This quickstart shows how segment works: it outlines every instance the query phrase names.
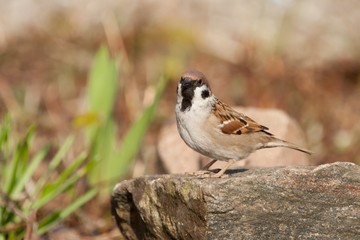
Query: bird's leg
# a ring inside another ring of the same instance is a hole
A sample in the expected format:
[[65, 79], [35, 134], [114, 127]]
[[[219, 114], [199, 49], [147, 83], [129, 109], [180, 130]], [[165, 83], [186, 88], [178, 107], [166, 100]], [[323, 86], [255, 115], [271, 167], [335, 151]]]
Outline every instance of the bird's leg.
[[192, 175], [201, 176], [206, 176], [206, 175], [210, 176], [210, 173], [215, 173], [221, 170], [219, 169], [209, 170], [209, 168], [218, 160], [214, 159], [212, 160], [199, 170], [193, 173], [192, 174]]
[[218, 160], [214, 159], [212, 160], [207, 164], [203, 167], [200, 169], [204, 171], [210, 170], [208, 169]]
[[230, 159], [224, 168], [223, 168], [218, 172], [214, 175], [210, 176], [216, 178], [220, 178], [230, 166], [236, 162], [236, 160], [232, 159]]

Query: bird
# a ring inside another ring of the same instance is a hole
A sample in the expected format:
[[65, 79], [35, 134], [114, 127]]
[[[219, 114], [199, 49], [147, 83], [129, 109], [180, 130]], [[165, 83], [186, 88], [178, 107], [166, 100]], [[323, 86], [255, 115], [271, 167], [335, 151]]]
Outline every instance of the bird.
[[195, 151], [212, 159], [202, 170], [207, 172], [211, 172], [210, 167], [218, 160], [228, 162], [223, 168], [211, 177], [222, 177], [227, 169], [234, 163], [247, 157], [255, 151], [266, 148], [283, 147], [293, 149], [311, 155], [310, 151], [297, 145], [278, 138], [273, 135], [266, 126], [261, 125], [249, 117], [237, 111], [217, 98], [213, 93], [206, 77], [202, 72], [195, 70], [188, 70], [183, 73], [177, 86], [176, 92], [177, 96], [175, 110], [177, 128], [181, 137], [186, 144]]

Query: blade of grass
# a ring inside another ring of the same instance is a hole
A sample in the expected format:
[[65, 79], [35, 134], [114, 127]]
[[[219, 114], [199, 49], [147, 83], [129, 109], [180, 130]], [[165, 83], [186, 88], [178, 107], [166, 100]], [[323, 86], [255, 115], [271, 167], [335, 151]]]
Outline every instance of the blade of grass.
[[[26, 170], [28, 163], [29, 159], [29, 155], [31, 143], [33, 137], [35, 132], [35, 126], [31, 126], [28, 131], [23, 141], [22, 142], [19, 153], [19, 163], [18, 168], [16, 172], [16, 181], [23, 175]], [[16, 183], [15, 181], [14, 185], [14, 187]]]
[[60, 163], [61, 161], [69, 151], [74, 141], [75, 137], [73, 134], [70, 134], [60, 148], [54, 157], [51, 161], [49, 165], [49, 170], [51, 171], [55, 169]]
[[143, 138], [148, 128], [154, 117], [156, 110], [158, 104], [166, 86], [167, 82], [167, 78], [161, 77], [158, 84], [156, 89], [156, 93], [154, 99], [150, 105], [144, 110], [142, 115], [138, 119], [131, 127], [126, 134], [123, 140], [120, 148], [112, 162], [108, 166], [107, 172], [108, 174], [108, 178], [114, 180], [124, 175], [127, 171], [132, 161], [135, 157], [140, 147]]
[[30, 127], [25, 136], [23, 140], [19, 142], [15, 150], [15, 151], [13, 159], [9, 164], [7, 168], [4, 172], [5, 174], [4, 185], [4, 189], [6, 193], [10, 195], [13, 190], [14, 187], [18, 176], [21, 176], [24, 170], [25, 166], [20, 166], [27, 160], [29, 149], [29, 144], [30, 140], [33, 135], [34, 131], [34, 127]]
[[76, 172], [79, 167], [85, 162], [87, 158], [87, 154], [85, 152], [81, 152], [70, 165], [62, 172], [56, 180], [55, 184], [59, 184], [63, 183], [66, 179], [75, 172]]
[[75, 137], [72, 133], [66, 139], [60, 148], [50, 162], [49, 166], [45, 172], [41, 175], [39, 180], [37, 181], [34, 193], [35, 196], [37, 196], [41, 190], [48, 180], [48, 179], [51, 174], [58, 166], [61, 162], [62, 160], [69, 151], [74, 141]]
[[0, 150], [3, 151], [3, 145], [8, 142], [8, 138], [11, 126], [11, 120], [9, 115], [7, 113], [1, 123], [0, 138]]
[[[39, 165], [43, 161], [49, 149], [48, 145], [42, 148], [31, 158], [29, 158], [29, 153], [31, 146], [31, 141], [34, 134], [34, 127], [29, 128], [26, 134], [20, 141], [16, 140], [14, 146], [9, 145], [9, 140], [12, 140], [12, 134], [10, 137], [10, 130], [11, 124], [10, 120], [4, 125], [4, 119], [0, 127], [0, 142], [1, 146], [0, 153], [0, 170], [1, 194], [0, 203], [4, 200], [6, 205], [0, 204], [0, 226], [10, 226], [15, 223], [23, 223], [26, 215], [34, 210], [37, 210], [59, 195], [66, 193], [74, 192], [74, 186], [86, 173], [86, 166], [80, 167], [86, 160], [86, 154], [82, 153], [76, 157], [74, 161], [51, 183], [48, 182], [49, 177], [53, 175], [66, 154], [67, 154], [74, 140], [74, 136], [70, 136], [52, 159], [46, 171], [41, 175], [42, 183], [35, 185], [35, 189], [38, 188], [38, 194], [32, 194], [30, 199], [23, 201], [16, 201], [19, 195], [24, 192], [24, 188], [34, 174]], [[86, 194], [61, 210], [59, 221], [62, 220], [94, 196], [98, 192], [95, 190]], [[5, 236], [0, 233], [0, 239], [19, 239], [24, 236], [25, 230], [24, 226], [20, 226], [19, 229], [10, 233]], [[11, 209], [9, 203], [13, 204]]]
[[37, 232], [40, 235], [48, 231], [52, 226], [60, 221], [64, 220], [64, 219], [90, 200], [97, 194], [97, 191], [98, 190], [94, 189], [89, 191], [82, 196], [76, 200], [71, 204], [65, 208], [58, 212], [56, 212], [50, 215], [43, 219], [39, 222], [39, 226]]
[[89, 180], [91, 184], [95, 184], [101, 182], [108, 181], [108, 175], [106, 167], [109, 163], [114, 154], [114, 145], [116, 141], [116, 127], [115, 123], [113, 119], [109, 119], [106, 123], [103, 124], [99, 130], [96, 140], [93, 147], [94, 149], [93, 160], [88, 167], [92, 169], [89, 173]]
[[25, 171], [19, 179], [18, 179], [13, 191], [11, 195], [10, 194], [11, 198], [16, 198], [22, 191], [26, 183], [31, 177], [34, 173], [37, 168], [48, 152], [49, 148], [49, 146], [45, 146], [35, 155], [30, 163], [27, 167]]
[[88, 101], [91, 112], [99, 113], [105, 120], [109, 117], [112, 112], [114, 101], [115, 96], [117, 88], [117, 76], [118, 70], [116, 61], [112, 60], [109, 53], [108, 49], [104, 46], [99, 48], [96, 54], [94, 62], [91, 69], [90, 76], [88, 84]]
[[[11, 128], [11, 123], [10, 116], [7, 114], [2, 120], [1, 124], [0, 135], [0, 158], [1, 156], [0, 163], [0, 196], [0, 226], [4, 226], [7, 223], [6, 220], [8, 213], [6, 210], [5, 206], [3, 206], [5, 201], [3, 194], [3, 190], [1, 189], [5, 189], [7, 184], [6, 182], [8, 178], [7, 173], [9, 167], [6, 160], [7, 160], [7, 146], [9, 137], [9, 133]], [[0, 239], [4, 239], [6, 237], [3, 237], [0, 232]]]
[[107, 165], [109, 160], [113, 158], [114, 152], [114, 148], [116, 141], [116, 125], [113, 119], [112, 114], [115, 102], [118, 85], [118, 57], [112, 58], [108, 50], [105, 46], [101, 46], [95, 56], [89, 76], [87, 90], [87, 98], [89, 110], [92, 117], [95, 113], [95, 118], [97, 121], [92, 124], [87, 126], [87, 141], [91, 144], [90, 161], [88, 165], [89, 172], [88, 177], [89, 181], [92, 185], [101, 182], [107, 181]]
[[42, 207], [67, 189], [75, 184], [80, 178], [84, 176], [86, 172], [85, 171], [81, 171], [81, 172], [74, 175], [67, 179], [66, 181], [55, 184], [48, 184], [50, 185], [44, 187], [48, 190], [41, 196], [32, 204], [31, 209], [38, 209]]

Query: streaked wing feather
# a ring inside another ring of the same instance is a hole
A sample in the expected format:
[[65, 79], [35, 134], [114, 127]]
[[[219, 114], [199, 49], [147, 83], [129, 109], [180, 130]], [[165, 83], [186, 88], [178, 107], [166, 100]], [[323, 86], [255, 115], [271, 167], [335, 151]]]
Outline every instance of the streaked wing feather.
[[220, 120], [221, 131], [226, 134], [237, 134], [237, 135], [250, 133], [255, 132], [263, 131], [269, 134], [271, 134], [265, 131], [269, 129], [268, 128], [255, 122], [255, 121], [248, 117], [234, 110], [230, 107], [219, 101], [218, 101], [214, 108], [214, 112]]
[[239, 131], [241, 131], [241, 129], [244, 129], [246, 125], [246, 122], [244, 125], [244, 122], [236, 120], [231, 120], [231, 121], [223, 123], [222, 124], [221, 131], [226, 134], [233, 134]]

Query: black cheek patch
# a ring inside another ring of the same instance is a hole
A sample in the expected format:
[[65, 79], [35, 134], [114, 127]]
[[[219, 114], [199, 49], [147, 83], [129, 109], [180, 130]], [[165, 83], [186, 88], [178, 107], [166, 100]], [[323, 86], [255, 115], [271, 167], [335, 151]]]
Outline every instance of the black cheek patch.
[[208, 98], [210, 95], [209, 91], [207, 90], [203, 90], [201, 94], [201, 97], [204, 99]]

